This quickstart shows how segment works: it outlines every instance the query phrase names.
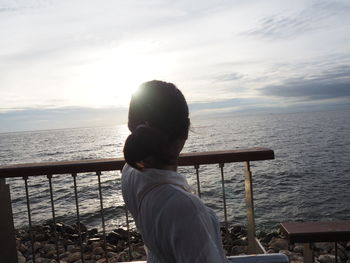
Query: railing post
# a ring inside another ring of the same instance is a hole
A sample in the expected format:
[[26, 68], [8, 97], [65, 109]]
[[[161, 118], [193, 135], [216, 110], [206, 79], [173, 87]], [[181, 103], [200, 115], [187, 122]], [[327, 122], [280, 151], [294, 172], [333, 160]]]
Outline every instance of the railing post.
[[246, 161], [245, 164], [244, 172], [245, 184], [245, 197], [246, 203], [247, 217], [248, 225], [247, 229], [248, 233], [248, 252], [249, 254], [256, 253], [257, 251], [255, 235], [255, 224], [254, 211], [253, 196], [252, 175], [251, 177], [250, 165], [249, 161]]
[[15, 234], [13, 220], [10, 192], [9, 184], [8, 186], [4, 178], [0, 178], [0, 207], [1, 211], [0, 216], [0, 256], [1, 262], [9, 262], [18, 263]]

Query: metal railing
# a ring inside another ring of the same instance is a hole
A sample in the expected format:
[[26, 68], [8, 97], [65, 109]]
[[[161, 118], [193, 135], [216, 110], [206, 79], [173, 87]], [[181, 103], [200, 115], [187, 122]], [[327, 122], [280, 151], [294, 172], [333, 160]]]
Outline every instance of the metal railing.
[[[54, 233], [57, 259], [59, 263], [58, 239], [57, 236], [56, 224], [55, 205], [53, 195], [52, 176], [60, 174], [68, 174], [72, 176], [74, 191], [76, 213], [81, 257], [81, 261], [84, 262], [84, 244], [81, 233], [80, 224], [79, 198], [76, 179], [79, 173], [83, 173], [92, 172], [96, 174], [99, 193], [100, 207], [103, 235], [104, 246], [106, 247], [106, 234], [103, 201], [103, 195], [101, 185], [101, 173], [107, 171], [120, 171], [126, 162], [121, 158], [108, 159], [54, 162], [27, 164], [22, 164], [7, 166], [0, 166], [0, 203], [1, 207], [0, 220], [0, 258], [7, 262], [17, 262], [17, 254], [9, 185], [5, 183], [6, 178], [13, 178], [20, 177], [24, 179], [27, 208], [29, 231], [31, 240], [33, 256], [33, 262], [35, 263], [34, 243], [35, 237], [33, 236], [30, 203], [31, 203], [28, 185], [28, 178], [39, 176], [46, 176], [48, 181], [48, 186], [50, 193], [51, 210], [54, 229]], [[195, 170], [198, 196], [201, 197], [201, 190], [199, 170], [200, 166], [206, 164], [219, 164], [221, 175], [221, 182], [224, 211], [224, 220], [226, 229], [228, 225], [225, 186], [224, 163], [240, 162], [244, 162], [244, 176], [248, 239], [248, 253], [265, 253], [264, 249], [256, 238], [255, 227], [253, 190], [252, 183], [252, 175], [249, 162], [254, 161], [269, 160], [274, 159], [274, 151], [264, 148], [252, 148], [247, 149], [226, 151], [206, 152], [189, 153], [181, 154], [179, 161], [179, 166], [193, 166]], [[129, 231], [129, 216], [126, 210], [126, 223]], [[130, 238], [129, 240], [129, 253], [131, 253]], [[108, 259], [106, 255], [107, 263]]]

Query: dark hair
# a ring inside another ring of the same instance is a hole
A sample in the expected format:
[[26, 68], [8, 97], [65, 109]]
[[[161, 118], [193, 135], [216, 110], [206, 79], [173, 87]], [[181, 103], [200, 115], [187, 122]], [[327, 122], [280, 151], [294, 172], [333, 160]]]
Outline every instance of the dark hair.
[[130, 103], [128, 121], [128, 126], [131, 133], [126, 140], [124, 148], [124, 156], [127, 163], [132, 166], [139, 169], [138, 163], [142, 162], [149, 166], [156, 166], [160, 164], [173, 164], [177, 161], [178, 153], [174, 147], [178, 139], [187, 139], [189, 127], [189, 113], [187, 103], [182, 93], [174, 84], [161, 81], [154, 80], [142, 84], [132, 97]]

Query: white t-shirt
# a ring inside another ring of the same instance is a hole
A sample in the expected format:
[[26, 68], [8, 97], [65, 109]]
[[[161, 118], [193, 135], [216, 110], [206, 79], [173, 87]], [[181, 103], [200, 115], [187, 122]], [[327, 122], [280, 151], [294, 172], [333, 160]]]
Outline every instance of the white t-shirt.
[[141, 171], [137, 170], [126, 164], [123, 169], [122, 174], [122, 194], [127, 207], [134, 218], [137, 227], [141, 232], [144, 242], [148, 249], [148, 253], [147, 262], [156, 263], [214, 263], [227, 262], [223, 249], [219, 225], [217, 218], [214, 212], [203, 204], [203, 202], [196, 196], [190, 193], [190, 188], [184, 176], [178, 173], [173, 171], [154, 169], [145, 169]]

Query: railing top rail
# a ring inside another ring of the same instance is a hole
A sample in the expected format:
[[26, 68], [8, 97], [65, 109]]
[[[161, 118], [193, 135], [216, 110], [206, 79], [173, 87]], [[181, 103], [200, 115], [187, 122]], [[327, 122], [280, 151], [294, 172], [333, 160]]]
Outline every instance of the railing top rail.
[[[18, 164], [6, 166], [0, 166], [0, 178], [47, 175], [60, 174], [67, 174], [89, 172], [121, 170], [125, 163], [124, 158], [109, 158], [107, 159], [96, 159], [88, 160], [70, 161], [48, 162], [38, 163]], [[250, 161], [269, 160], [274, 159], [274, 154], [273, 150], [265, 148], [251, 148], [247, 149], [220, 151], [185, 153], [180, 155], [179, 162], [179, 166], [187, 166], [207, 164], [238, 162]]]

